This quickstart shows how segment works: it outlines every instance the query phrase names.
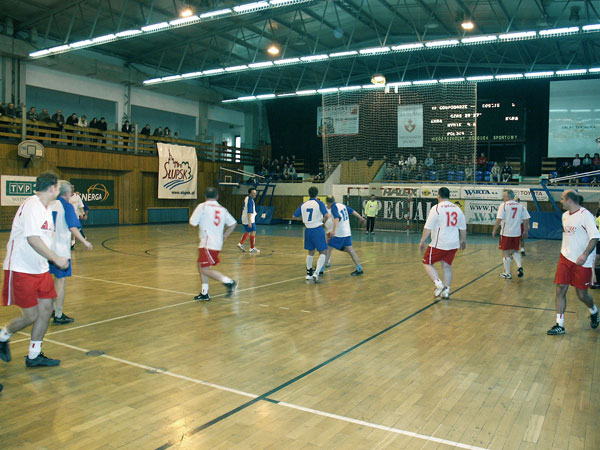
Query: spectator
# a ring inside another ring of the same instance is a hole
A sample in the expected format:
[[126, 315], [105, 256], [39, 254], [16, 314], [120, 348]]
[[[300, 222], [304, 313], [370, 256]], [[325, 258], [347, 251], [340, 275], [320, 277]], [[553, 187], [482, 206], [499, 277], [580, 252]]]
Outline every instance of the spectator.
[[[129, 121], [127, 119], [123, 124], [121, 130], [121, 132], [129, 134], [133, 133], [132, 132], [132, 128]], [[130, 137], [125, 137], [123, 142], [124, 146], [128, 147], [129, 143]], [[121, 150], [126, 151], [126, 148]]]
[[[74, 127], [78, 125], [78, 118], [76, 113], [72, 113], [70, 117], [66, 119], [66, 125], [68, 125], [72, 127]], [[67, 138], [68, 140], [72, 140], [73, 138], [72, 134], [75, 132], [73, 130], [69, 130], [69, 134], [67, 134]], [[69, 145], [73, 145], [70, 142]]]
[[407, 161], [408, 167], [410, 172], [414, 171], [416, 169], [417, 163], [417, 158], [411, 153], [408, 158]]
[[576, 153], [575, 157], [572, 162], [572, 168], [574, 172], [579, 172], [581, 168], [581, 160], [578, 153]]
[[60, 109], [52, 116], [52, 120], [57, 126], [58, 131], [62, 131], [65, 123], [65, 119], [63, 115], [62, 116], [62, 112]]
[[15, 108], [13, 103], [9, 103], [7, 107], [6, 107], [4, 111], [4, 115], [10, 118], [15, 118], [20, 117], [20, 116], [18, 112]]
[[433, 170], [434, 165], [435, 161], [434, 160], [431, 156], [431, 153], [429, 153], [428, 152], [427, 157], [424, 162], [424, 165], [425, 169], [429, 170]]
[[174, 139], [178, 139], [180, 138], [179, 135], [178, 131], [175, 131], [174, 134]]
[[171, 132], [169, 128], [167, 127], [165, 127], [164, 132], [164, 137], [171, 137]]
[[487, 169], [487, 164], [488, 160], [484, 153], [482, 152], [477, 160], [477, 164], [478, 170], [482, 171], [486, 171]]
[[512, 168], [509, 163], [509, 161], [505, 161], [505, 165], [503, 167], [501, 171], [502, 181], [505, 182], [511, 182], [512, 176]]
[[2, 102], [0, 100], [0, 118], [3, 114], [4, 116], [5, 109]]
[[491, 170], [491, 181], [494, 182], [500, 183], [501, 181], [501, 172], [502, 170], [496, 161], [494, 164]]
[[[48, 123], [52, 122], [52, 120], [46, 108], [43, 108], [42, 112], [37, 116], [37, 120], [41, 122], [45, 122]], [[45, 137], [45, 133], [44, 133], [39, 132], [39, 137]], [[39, 128], [44, 129], [48, 129], [48, 128], [40, 126]]]
[[473, 181], [473, 169], [471, 165], [465, 165], [464, 168], [464, 175], [465, 173], [464, 179], [466, 182]]
[[[107, 124], [104, 117], [101, 117], [101, 118], [98, 124], [98, 129], [101, 131], [107, 131]], [[106, 140], [103, 139], [101, 143], [106, 144]], [[102, 132], [98, 135], [103, 136]]]
[[141, 130], [140, 134], [144, 135], [149, 136], [151, 135], [151, 131], [150, 124], [146, 124], [144, 128]]
[[289, 177], [291, 180], [295, 180], [298, 178], [297, 173], [294, 166], [290, 163], [290, 165], [288, 168], [288, 173]]
[[[87, 119], [85, 115], [83, 115], [78, 119], [77, 123], [77, 127], [82, 128], [87, 128], [88, 126], [88, 124]], [[82, 130], [78, 132], [82, 135], [86, 133], [86, 132]], [[85, 138], [79, 138], [79, 141], [86, 140]], [[78, 146], [82, 146], [82, 144], [78, 144]]]
[[592, 170], [592, 160], [589, 153], [586, 153], [582, 161], [582, 171], [585, 172]]
[[[95, 116], [90, 122], [88, 127], [96, 130], [98, 130], [99, 122]], [[99, 136], [100, 134], [96, 132], [92, 132], [91, 134], [95, 136]], [[97, 143], [97, 139], [91, 139], [91, 142]]]
[[162, 128], [163, 127], [159, 127], [155, 129], [153, 133], [153, 136], [158, 137], [163, 137], [164, 135]]
[[593, 168], [597, 170], [598, 169], [600, 169], [600, 155], [599, 153], [595, 153], [594, 156], [593, 161], [592, 159]]
[[443, 181], [447, 180], [448, 176], [448, 168], [444, 165], [446, 164], [441, 163], [437, 171], [437, 180], [442, 181]]
[[370, 156], [369, 155], [367, 162], [367, 167], [372, 167], [372, 166], [374, 162], [373, 158]]
[[38, 115], [36, 112], [36, 108], [32, 106], [27, 114], [27, 120], [34, 121], [34, 122], [38, 120]]
[[564, 161], [557, 170], [557, 175], [560, 177], [566, 176], [572, 173], [572, 168], [570, 165], [568, 161]]

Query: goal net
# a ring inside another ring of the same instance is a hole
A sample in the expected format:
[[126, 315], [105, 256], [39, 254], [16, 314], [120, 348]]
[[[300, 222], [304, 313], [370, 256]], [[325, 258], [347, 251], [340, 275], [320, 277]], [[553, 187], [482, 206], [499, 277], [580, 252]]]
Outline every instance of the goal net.
[[[419, 213], [418, 208], [422, 206], [419, 203], [415, 194], [412, 189], [408, 188], [404, 192], [400, 192], [394, 197], [388, 197], [376, 196], [375, 199], [378, 203], [379, 207], [375, 222], [375, 231], [393, 231], [409, 233], [419, 231], [419, 219], [422, 220], [423, 214]], [[365, 217], [365, 206], [367, 201], [371, 199], [369, 195], [348, 195], [345, 199], [345, 203]], [[358, 228], [359, 224], [357, 219], [353, 217], [350, 224], [354, 228]]]

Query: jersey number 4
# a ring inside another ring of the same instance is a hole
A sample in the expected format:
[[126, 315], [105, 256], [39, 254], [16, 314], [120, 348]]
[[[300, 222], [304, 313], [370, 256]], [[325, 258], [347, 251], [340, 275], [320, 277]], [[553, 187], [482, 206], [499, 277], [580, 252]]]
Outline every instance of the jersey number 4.
[[457, 212], [446, 212], [447, 218], [447, 225], [448, 227], [457, 225]]

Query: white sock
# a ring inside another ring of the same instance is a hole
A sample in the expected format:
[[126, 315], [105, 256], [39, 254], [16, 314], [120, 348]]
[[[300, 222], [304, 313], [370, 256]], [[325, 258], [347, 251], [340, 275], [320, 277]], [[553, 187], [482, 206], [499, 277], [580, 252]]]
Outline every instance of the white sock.
[[524, 247], [521, 247], [520, 250], [522, 253], [524, 251]]
[[62, 308], [55, 307], [54, 310], [55, 317], [59, 318], [62, 317]]
[[33, 359], [37, 357], [41, 352], [42, 341], [35, 341], [31, 340], [30, 343], [29, 349], [29, 353], [28, 355], [29, 359]]
[[209, 284], [207, 283], [202, 283], [202, 285], [201, 294], [204, 295], [208, 294]]
[[317, 278], [324, 265], [326, 260], [326, 256], [325, 254], [321, 254], [318, 259], [317, 264], [316, 270], [315, 272], [317, 276]]
[[598, 313], [598, 309], [596, 305], [594, 303], [593, 308], [591, 308], [589, 309], [591, 314], [595, 314]]
[[503, 263], [506, 275], [507, 274], [511, 274], [511, 268], [510, 270], [511, 263], [511, 259], [510, 257], [506, 258], [507, 257], [503, 258]]
[[562, 327], [564, 328], [564, 314], [557, 314], [557, 324]]
[[521, 254], [517, 251], [513, 253], [512, 256], [516, 263], [519, 268], [523, 267], [522, 266], [522, 259]]
[[307, 255], [306, 261], [306, 265], [307, 269], [308, 270], [312, 269], [314, 256], [310, 255]]
[[438, 288], [443, 288], [444, 286], [443, 282], [439, 279], [438, 279], [434, 281], [434, 283], [437, 289]]
[[226, 284], [228, 284], [234, 281], [232, 279], [225, 276], [224, 275], [224, 279], [223, 283]]
[[12, 333], [9, 333], [5, 325], [0, 331], [0, 342], [5, 342], [9, 340], [12, 335]]

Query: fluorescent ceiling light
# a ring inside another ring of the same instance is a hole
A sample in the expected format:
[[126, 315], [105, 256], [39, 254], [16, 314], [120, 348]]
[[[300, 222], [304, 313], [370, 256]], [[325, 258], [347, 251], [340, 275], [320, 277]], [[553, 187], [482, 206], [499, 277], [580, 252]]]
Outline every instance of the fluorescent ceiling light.
[[256, 98], [259, 99], [267, 99], [274, 98], [277, 96], [274, 94], [264, 94], [260, 95], [257, 95]]
[[176, 26], [196, 21], [200, 19], [197, 15], [191, 15], [193, 16], [185, 17], [181, 18], [170, 21], [169, 24], [171, 26]]
[[181, 78], [181, 75], [171, 75], [173, 76], [162, 77], [162, 81], [164, 81], [164, 82], [177, 80]]
[[235, 12], [239, 13], [246, 12], [250, 10], [261, 9], [269, 7], [269, 3], [265, 1], [258, 1], [260, 2], [255, 2], [242, 5], [236, 6], [233, 8]]
[[102, 42], [104, 42], [115, 39], [117, 37], [113, 34], [109, 34], [109, 35], [100, 36], [92, 39], [92, 40], [94, 44]]
[[288, 58], [286, 59], [277, 60], [273, 61], [275, 65], [281, 65], [288, 64], [299, 63], [301, 59], [297, 58]]
[[359, 50], [359, 53], [364, 55], [371, 54], [385, 53], [390, 51], [390, 47], [375, 47], [373, 48], [368, 48]]
[[404, 82], [401, 82], [389, 83], [388, 86], [393, 87], [403, 87], [412, 85], [412, 82], [408, 81]]
[[256, 99], [256, 96], [252, 95], [250, 96], [246, 96], [238, 97], [238, 100], [241, 101], [247, 101]]
[[151, 79], [143, 81], [143, 84], [153, 84], [157, 83], [162, 82], [162, 79], [160, 78], [154, 78], [152, 79]]
[[248, 67], [253, 68], [261, 68], [268, 67], [273, 65], [273, 62], [269, 61], [264, 62], [254, 63], [248, 64]]
[[302, 3], [308, 0], [270, 0], [270, 2], [269, 2], [271, 6], [278, 6], [289, 5], [297, 3]]
[[222, 103], [230, 103], [237, 102], [238, 100], [237, 98], [235, 99], [222, 100]]
[[238, 71], [243, 70], [248, 68], [248, 66], [246, 65], [240, 65], [238, 66], [234, 66], [225, 68], [225, 71], [229, 72], [234, 71]]
[[456, 78], [452, 78], [440, 79], [439, 82], [442, 83], [449, 83], [460, 82], [464, 82], [465, 80], [466, 79], [462, 77], [458, 77]]
[[543, 30], [539, 31], [539, 36], [556, 35], [565, 34], [578, 32], [580, 30], [578, 26], [574, 26], [576, 27], [570, 27], [551, 29]]
[[413, 81], [413, 85], [424, 85], [435, 84], [439, 81], [435, 80], [419, 80], [417, 81]]
[[331, 58], [338, 57], [343, 57], [357, 55], [358, 53], [357, 51], [353, 50], [349, 51], [346, 51], [333, 53], [329, 54], [330, 59]]
[[211, 75], [225, 72], [226, 71], [222, 68], [215, 68], [217, 69], [212, 69], [206, 70], [201, 73], [204, 75]]
[[125, 37], [129, 37], [143, 33], [141, 32], [143, 31], [136, 29], [132, 29], [130, 30], [126, 30], [115, 34], [116, 37], [118, 38]]
[[576, 75], [585, 74], [587, 73], [587, 69], [573, 69], [569, 70], [564, 70], [556, 71], [556, 75]]
[[62, 45], [54, 47], [53, 47], [47, 50], [51, 53], [60, 52], [66, 50], [70, 48], [69, 45]]
[[535, 31], [526, 31], [524, 32], [518, 32], [501, 34], [497, 37], [502, 40], [517, 39], [522, 39], [533, 38], [537, 36], [537, 32]]
[[492, 80], [495, 78], [491, 75], [486, 75], [488, 76], [475, 76], [467, 77], [467, 80], [470, 81], [483, 81]]
[[411, 50], [420, 49], [424, 47], [424, 44], [420, 43], [413, 43], [409, 44], [403, 44], [395, 46], [392, 46], [391, 49], [395, 51], [406, 51]]
[[540, 77], [544, 77], [553, 76], [555, 72], [551, 71], [541, 71], [539, 72], [532, 72], [526, 73], [524, 74], [526, 78]]
[[88, 39], [86, 40], [75, 42], [69, 45], [69, 47], [74, 48], [78, 48], [93, 44], [92, 40]]
[[44, 56], [50, 53], [51, 52], [47, 49], [43, 49], [43, 50], [36, 51], [29, 54], [29, 56], [33, 58], [37, 57]]
[[459, 41], [455, 39], [449, 39], [447, 40], [443, 40], [428, 42], [424, 45], [427, 47], [431, 47], [450, 46], [454, 46], [459, 44]]
[[600, 29], [600, 24], [595, 24], [591, 25], [587, 25], [582, 27], [582, 30], [585, 31], [599, 31]]
[[165, 28], [169, 27], [169, 24], [166, 22], [160, 22], [162, 23], [158, 23], [142, 27], [141, 29], [143, 32], [147, 32], [156, 31]]
[[487, 36], [481, 36], [465, 38], [461, 39], [462, 44], [476, 43], [489, 42], [497, 40], [499, 38], [495, 35], [489, 35]]
[[326, 54], [323, 54], [319, 55], [312, 55], [299, 58], [301, 59], [301, 60], [306, 62], [310, 62], [328, 59], [328, 55]]
[[282, 94], [278, 94], [277, 97], [287, 97], [296, 96], [296, 93], [286, 93]]
[[318, 92], [315, 90], [299, 90], [301, 91], [296, 91], [296, 95], [308, 95], [315, 94]]
[[523, 78], [523, 74], [500, 74], [502, 75], [497, 75], [496, 74], [495, 79], [499, 80], [512, 79], [516, 79]]
[[229, 8], [225, 8], [225, 9], [204, 13], [200, 15], [200, 18], [203, 19], [211, 18], [223, 15], [229, 14], [233, 11]]
[[590, 73], [596, 73], [600, 72], [600, 67], [596, 68], [591, 68], [587, 71]]
[[332, 87], [334, 88], [330, 88], [318, 89], [317, 92], [321, 94], [328, 93], [338, 92], [338, 88], [336, 87]]
[[570, 112], [591, 112], [591, 109], [572, 109], [574, 110], [570, 110]]
[[386, 86], [383, 84], [367, 84], [365, 85], [361, 85], [362, 89], [376, 89], [383, 88]]
[[198, 71], [190, 73], [182, 74], [182, 78], [186, 79], [189, 78], [198, 77], [202, 75], [203, 73], [202, 71]]
[[351, 91], [360, 90], [361, 88], [361, 86], [344, 86], [339, 88], [339, 91]]

